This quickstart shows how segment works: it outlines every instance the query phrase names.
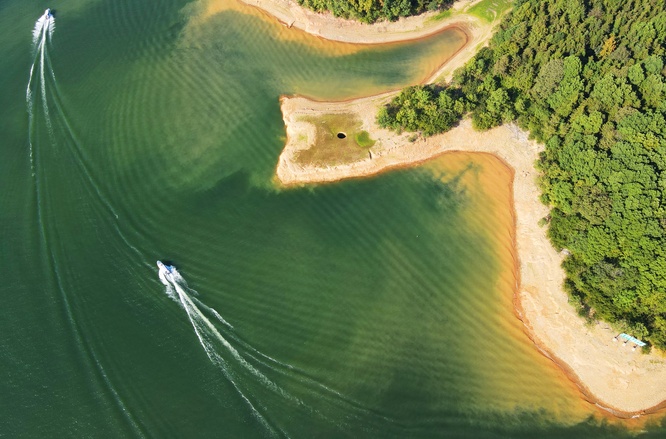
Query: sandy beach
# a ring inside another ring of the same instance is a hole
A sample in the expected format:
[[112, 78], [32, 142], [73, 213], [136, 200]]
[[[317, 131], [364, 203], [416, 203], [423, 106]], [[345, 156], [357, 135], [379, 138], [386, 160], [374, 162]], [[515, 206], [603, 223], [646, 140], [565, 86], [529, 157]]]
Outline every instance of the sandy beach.
[[411, 17], [404, 17], [393, 22], [382, 21], [371, 24], [362, 23], [357, 21], [339, 18], [330, 13], [318, 13], [302, 7], [292, 0], [238, 0], [244, 3], [261, 9], [288, 27], [302, 30], [312, 35], [334, 41], [363, 44], [378, 44], [407, 41], [422, 38], [439, 32], [454, 24], [460, 25], [467, 24], [474, 26], [481, 25], [481, 21], [474, 17], [467, 15], [455, 15], [455, 13], [463, 11], [480, 0], [466, 1], [458, 1], [451, 8], [452, 16], [439, 20], [434, 19], [438, 12], [433, 12]]
[[[523, 322], [528, 334], [542, 353], [555, 361], [579, 387], [587, 400], [618, 416], [629, 417], [653, 412], [659, 409], [666, 397], [666, 361], [661, 353], [644, 355], [613, 339], [617, 334], [605, 322], [589, 326], [575, 312], [562, 288], [564, 273], [560, 266], [563, 256], [554, 250], [546, 236], [546, 229], [538, 226], [539, 220], [548, 214], [548, 208], [540, 203], [534, 164], [543, 146], [529, 140], [526, 133], [511, 125], [503, 126], [484, 132], [473, 131], [470, 120], [464, 120], [459, 126], [444, 134], [410, 141], [411, 133], [399, 134], [377, 127], [375, 117], [378, 107], [392, 98], [394, 92], [382, 95], [340, 103], [317, 102], [301, 97], [283, 98], [281, 104], [288, 140], [277, 167], [277, 176], [282, 185], [299, 185], [337, 181], [343, 179], [370, 176], [390, 169], [416, 165], [447, 152], [460, 151], [491, 153], [500, 158], [514, 170], [513, 192], [516, 221], [516, 243], [519, 260], [520, 283], [515, 292], [516, 313]], [[312, 146], [315, 126], [303, 120], [325, 114], [352, 114], [362, 121], [362, 126], [376, 142], [365, 159], [324, 168], [295, 163], [298, 152]]]

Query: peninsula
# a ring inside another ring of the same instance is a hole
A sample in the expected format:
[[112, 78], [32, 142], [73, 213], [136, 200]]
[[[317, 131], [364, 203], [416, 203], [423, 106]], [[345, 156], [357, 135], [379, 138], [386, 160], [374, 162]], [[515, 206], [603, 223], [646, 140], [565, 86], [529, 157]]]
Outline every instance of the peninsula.
[[[344, 102], [317, 102], [301, 97], [283, 97], [281, 107], [287, 132], [287, 143], [280, 157], [276, 171], [279, 181], [286, 186], [322, 183], [369, 176], [392, 169], [417, 165], [445, 153], [461, 151], [490, 153], [498, 157], [514, 170], [513, 193], [520, 283], [514, 292], [516, 313], [523, 322], [528, 334], [542, 353], [556, 362], [579, 387], [588, 401], [620, 417], [629, 417], [657, 411], [666, 399], [666, 360], [660, 352], [645, 355], [613, 340], [617, 333], [607, 323], [599, 322], [589, 326], [575, 311], [562, 287], [565, 276], [561, 266], [564, 254], [556, 251], [548, 240], [545, 227], [539, 226], [539, 221], [548, 215], [548, 207], [540, 203], [534, 164], [544, 146], [528, 139], [528, 134], [510, 123], [484, 132], [474, 131], [470, 119], [465, 119], [456, 127], [446, 133], [426, 138], [415, 138], [409, 133], [399, 134], [379, 127], [375, 121], [378, 110], [396, 94], [388, 94]], [[362, 159], [332, 165], [309, 165], [299, 161], [299, 152], [315, 147], [316, 127], [311, 121], [332, 114], [341, 114], [361, 122], [358, 129], [367, 132], [374, 143]]]
[[[446, 133], [426, 138], [412, 133], [398, 134], [378, 126], [376, 119], [379, 109], [396, 96], [397, 91], [376, 96], [345, 102], [318, 102], [302, 97], [281, 97], [281, 107], [287, 134], [287, 141], [276, 170], [277, 178], [285, 186], [321, 183], [368, 176], [394, 168], [416, 165], [444, 153], [456, 151], [482, 152], [496, 155], [514, 170], [513, 192], [516, 223], [516, 244], [519, 261], [520, 284], [515, 289], [516, 312], [537, 348], [559, 365], [578, 386], [589, 401], [618, 416], [631, 417], [654, 412], [663, 406], [666, 399], [666, 360], [660, 350], [642, 355], [614, 339], [618, 332], [602, 321], [590, 324], [578, 315], [563, 288], [565, 274], [561, 265], [567, 253], [555, 251], [546, 235], [546, 228], [537, 224], [549, 215], [549, 209], [539, 201], [538, 174], [534, 165], [545, 146], [528, 139], [527, 133], [509, 123], [482, 132], [474, 131], [470, 118], [462, 120], [459, 125]], [[454, 70], [467, 62], [490, 38], [497, 20], [488, 23], [463, 13], [473, 2], [458, 2], [450, 16], [437, 22], [432, 15], [399, 20], [395, 23], [362, 24], [310, 12], [287, 0], [243, 0], [248, 4], [259, 7], [285, 24], [320, 37], [356, 43], [382, 43], [420, 38], [450, 26], [459, 26], [469, 35], [468, 43], [434, 75], [427, 82], [450, 79]], [[337, 138], [354, 137], [367, 148], [363, 154], [350, 155], [322, 154], [326, 159], [312, 160], [313, 153], [332, 146], [330, 141], [322, 142], [317, 121], [341, 127]]]

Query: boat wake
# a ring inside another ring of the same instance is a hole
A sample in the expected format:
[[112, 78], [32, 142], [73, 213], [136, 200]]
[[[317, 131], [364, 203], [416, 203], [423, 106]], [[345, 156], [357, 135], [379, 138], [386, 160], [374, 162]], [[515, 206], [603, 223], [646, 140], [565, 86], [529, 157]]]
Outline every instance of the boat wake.
[[[158, 273], [160, 280], [166, 287], [166, 293], [172, 298], [176, 299], [187, 314], [188, 318], [201, 345], [212, 363], [219, 368], [226, 378], [249, 408], [256, 419], [274, 436], [287, 435], [279, 427], [270, 423], [265, 413], [265, 409], [261, 403], [241, 389], [239, 383], [242, 379], [239, 374], [250, 374], [268, 388], [293, 401], [295, 399], [279, 387], [265, 375], [253, 366], [235, 349], [206, 315], [204, 311], [213, 311], [212, 315], [229, 329], [234, 329], [220, 314], [196, 300], [190, 295], [191, 291], [180, 274], [175, 267], [157, 261]], [[234, 370], [230, 365], [230, 361], [241, 366], [240, 370]]]
[[46, 80], [45, 71], [49, 70], [54, 81], [55, 77], [48, 58], [46, 49], [47, 44], [51, 42], [52, 36], [55, 29], [55, 19], [51, 13], [50, 9], [47, 9], [41, 17], [37, 20], [33, 29], [33, 44], [34, 58], [30, 70], [30, 74], [26, 92], [26, 101], [29, 117], [29, 143], [32, 174], [36, 175], [35, 166], [35, 157], [33, 151], [33, 138], [34, 110], [33, 87], [33, 79], [39, 81], [37, 91], [41, 93], [40, 95], [44, 111], [45, 121], [51, 137], [53, 136], [53, 130], [51, 120], [49, 114], [49, 109], [46, 97]]
[[[106, 208], [118, 217], [108, 201], [101, 193], [81, 156], [83, 152], [62, 108], [58, 87], [49, 52], [55, 28], [55, 18], [50, 8], [36, 21], [32, 33], [32, 48], [34, 57], [30, 70], [26, 93], [26, 103], [28, 115], [28, 137], [31, 172], [34, 182], [38, 227], [48, 276], [60, 295], [72, 332], [77, 344], [87, 358], [89, 367], [93, 370], [124, 418], [139, 437], [145, 437], [142, 427], [129, 410], [104, 368], [97, 353], [87, 337], [80, 323], [76, 321], [73, 303], [75, 298], [66, 292], [66, 280], [62, 274], [56, 253], [57, 244], [52, 244], [48, 238], [56, 228], [53, 223], [54, 216], [49, 212], [49, 197], [42, 198], [42, 193], [47, 194], [46, 176], [44, 166], [40, 166], [40, 162], [48, 163], [46, 159], [40, 159], [40, 149], [36, 146], [46, 139], [52, 148], [57, 145], [56, 134], [63, 134], [67, 144], [94, 190]], [[141, 256], [137, 249], [133, 247], [116, 226], [125, 243]], [[55, 110], [53, 120], [50, 111]]]
[[[201, 345], [212, 364], [219, 369], [248, 407], [253, 415], [272, 436], [288, 436], [284, 430], [270, 421], [267, 407], [262, 403], [263, 399], [250, 389], [258, 384], [280, 398], [284, 402], [289, 402], [303, 409], [308, 416], [314, 416], [341, 427], [344, 420], [331, 420], [314, 407], [326, 403], [342, 408], [347, 414], [347, 420], [372, 419], [395, 422], [392, 418], [365, 407], [358, 401], [354, 400], [317, 380], [302, 370], [271, 357], [259, 351], [237, 335], [232, 325], [228, 322], [214, 309], [207, 306], [196, 297], [198, 293], [187, 286], [186, 281], [174, 266], [157, 261], [158, 276], [166, 290], [166, 294], [179, 304], [186, 313], [189, 321]], [[309, 392], [314, 398], [311, 405], [281, 387], [258, 368], [263, 368], [297, 381], [301, 388]]]
[[43, 15], [39, 18], [35, 24], [33, 31], [33, 45], [37, 46], [45, 33], [51, 38], [55, 28], [55, 19], [52, 14], [50, 9], [46, 9]]
[[49, 8], [35, 23], [32, 34], [34, 58], [30, 70], [26, 93], [26, 103], [28, 115], [28, 137], [31, 172], [35, 183], [36, 201], [42, 238], [45, 239], [45, 234], [42, 194], [46, 189], [43, 182], [43, 170], [40, 169], [40, 154], [37, 144], [43, 143], [45, 133], [51, 147], [66, 146], [80, 169], [88, 190], [100, 203], [100, 207], [106, 211], [104, 217], [111, 220], [116, 231], [124, 243], [143, 261], [144, 256], [130, 241], [121, 230], [118, 223], [120, 216], [104, 192], [92, 169], [86, 150], [73, 128], [62, 104], [63, 101], [51, 60], [50, 49], [55, 28], [55, 17]]

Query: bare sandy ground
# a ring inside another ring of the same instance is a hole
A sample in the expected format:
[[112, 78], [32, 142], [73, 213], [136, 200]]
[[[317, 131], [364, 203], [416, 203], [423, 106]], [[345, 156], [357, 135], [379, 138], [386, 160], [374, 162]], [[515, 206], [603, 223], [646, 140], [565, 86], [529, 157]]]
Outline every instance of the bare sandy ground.
[[239, 0], [246, 4], [259, 8], [289, 27], [303, 30], [310, 34], [334, 41], [365, 44], [376, 44], [409, 40], [421, 38], [434, 34], [454, 24], [468, 23], [475, 25], [480, 25], [480, 20], [470, 16], [458, 16], [455, 14], [468, 8], [480, 0], [460, 0], [451, 7], [452, 17], [441, 20], [432, 20], [438, 13], [434, 12], [411, 17], [402, 18], [394, 22], [383, 21], [371, 24], [334, 17], [331, 13], [317, 13], [302, 7], [292, 0]]
[[[540, 203], [534, 164], [543, 146], [527, 139], [526, 133], [511, 125], [499, 127], [486, 132], [473, 131], [470, 120], [464, 120], [459, 126], [444, 134], [410, 141], [411, 133], [397, 134], [377, 126], [375, 119], [378, 107], [392, 98], [395, 92], [341, 103], [316, 102], [301, 97], [283, 98], [281, 107], [287, 132], [287, 144], [279, 159], [276, 176], [283, 185], [298, 185], [327, 182], [373, 175], [394, 168], [415, 165], [446, 152], [463, 151], [491, 153], [503, 160], [514, 170], [513, 194], [516, 219], [516, 244], [519, 257], [520, 284], [515, 291], [516, 309], [530, 336], [540, 350], [562, 367], [581, 389], [588, 400], [620, 416], [634, 416], [655, 411], [666, 398], [666, 359], [659, 353], [644, 355], [612, 339], [616, 334], [606, 323], [588, 325], [575, 312], [562, 288], [564, 273], [560, 266], [563, 256], [555, 251], [546, 237], [546, 229], [538, 226], [538, 221], [548, 214], [548, 208]], [[365, 159], [352, 163], [327, 167], [319, 167], [297, 164], [294, 159], [298, 151], [312, 147], [315, 126], [302, 119], [334, 113], [354, 113], [362, 122], [362, 126], [376, 142]]]

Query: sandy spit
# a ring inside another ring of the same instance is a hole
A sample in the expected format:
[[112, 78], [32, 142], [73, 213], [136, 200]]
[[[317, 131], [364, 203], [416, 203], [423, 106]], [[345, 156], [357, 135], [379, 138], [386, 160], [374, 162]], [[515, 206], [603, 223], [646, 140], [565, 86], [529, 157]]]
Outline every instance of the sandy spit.
[[[516, 313], [523, 322], [527, 332], [540, 351], [557, 363], [576, 382], [588, 401], [621, 417], [636, 416], [657, 411], [666, 399], [666, 359], [659, 353], [644, 355], [619, 341], [612, 341], [616, 333], [605, 323], [587, 325], [568, 302], [568, 298], [562, 287], [565, 275], [560, 265], [564, 255], [555, 251], [546, 236], [546, 229], [538, 226], [539, 220], [548, 215], [548, 208], [540, 203], [534, 164], [543, 146], [529, 140], [526, 133], [512, 125], [501, 126], [486, 132], [473, 131], [470, 120], [463, 120], [459, 126], [444, 134], [414, 140], [411, 133], [397, 134], [379, 127], [374, 120], [379, 106], [389, 101], [396, 93], [387, 94], [345, 102], [317, 102], [301, 97], [281, 98], [281, 107], [287, 133], [287, 143], [279, 159], [276, 173], [281, 184], [286, 186], [330, 182], [373, 175], [395, 168], [415, 165], [447, 152], [460, 151], [491, 153], [500, 158], [514, 170], [513, 193], [516, 222], [516, 243], [519, 260], [520, 283], [515, 290]], [[362, 126], [376, 142], [365, 159], [351, 163], [327, 167], [320, 167], [297, 164], [294, 159], [299, 151], [313, 146], [314, 126], [302, 119], [333, 113], [353, 113], [362, 121]]]

